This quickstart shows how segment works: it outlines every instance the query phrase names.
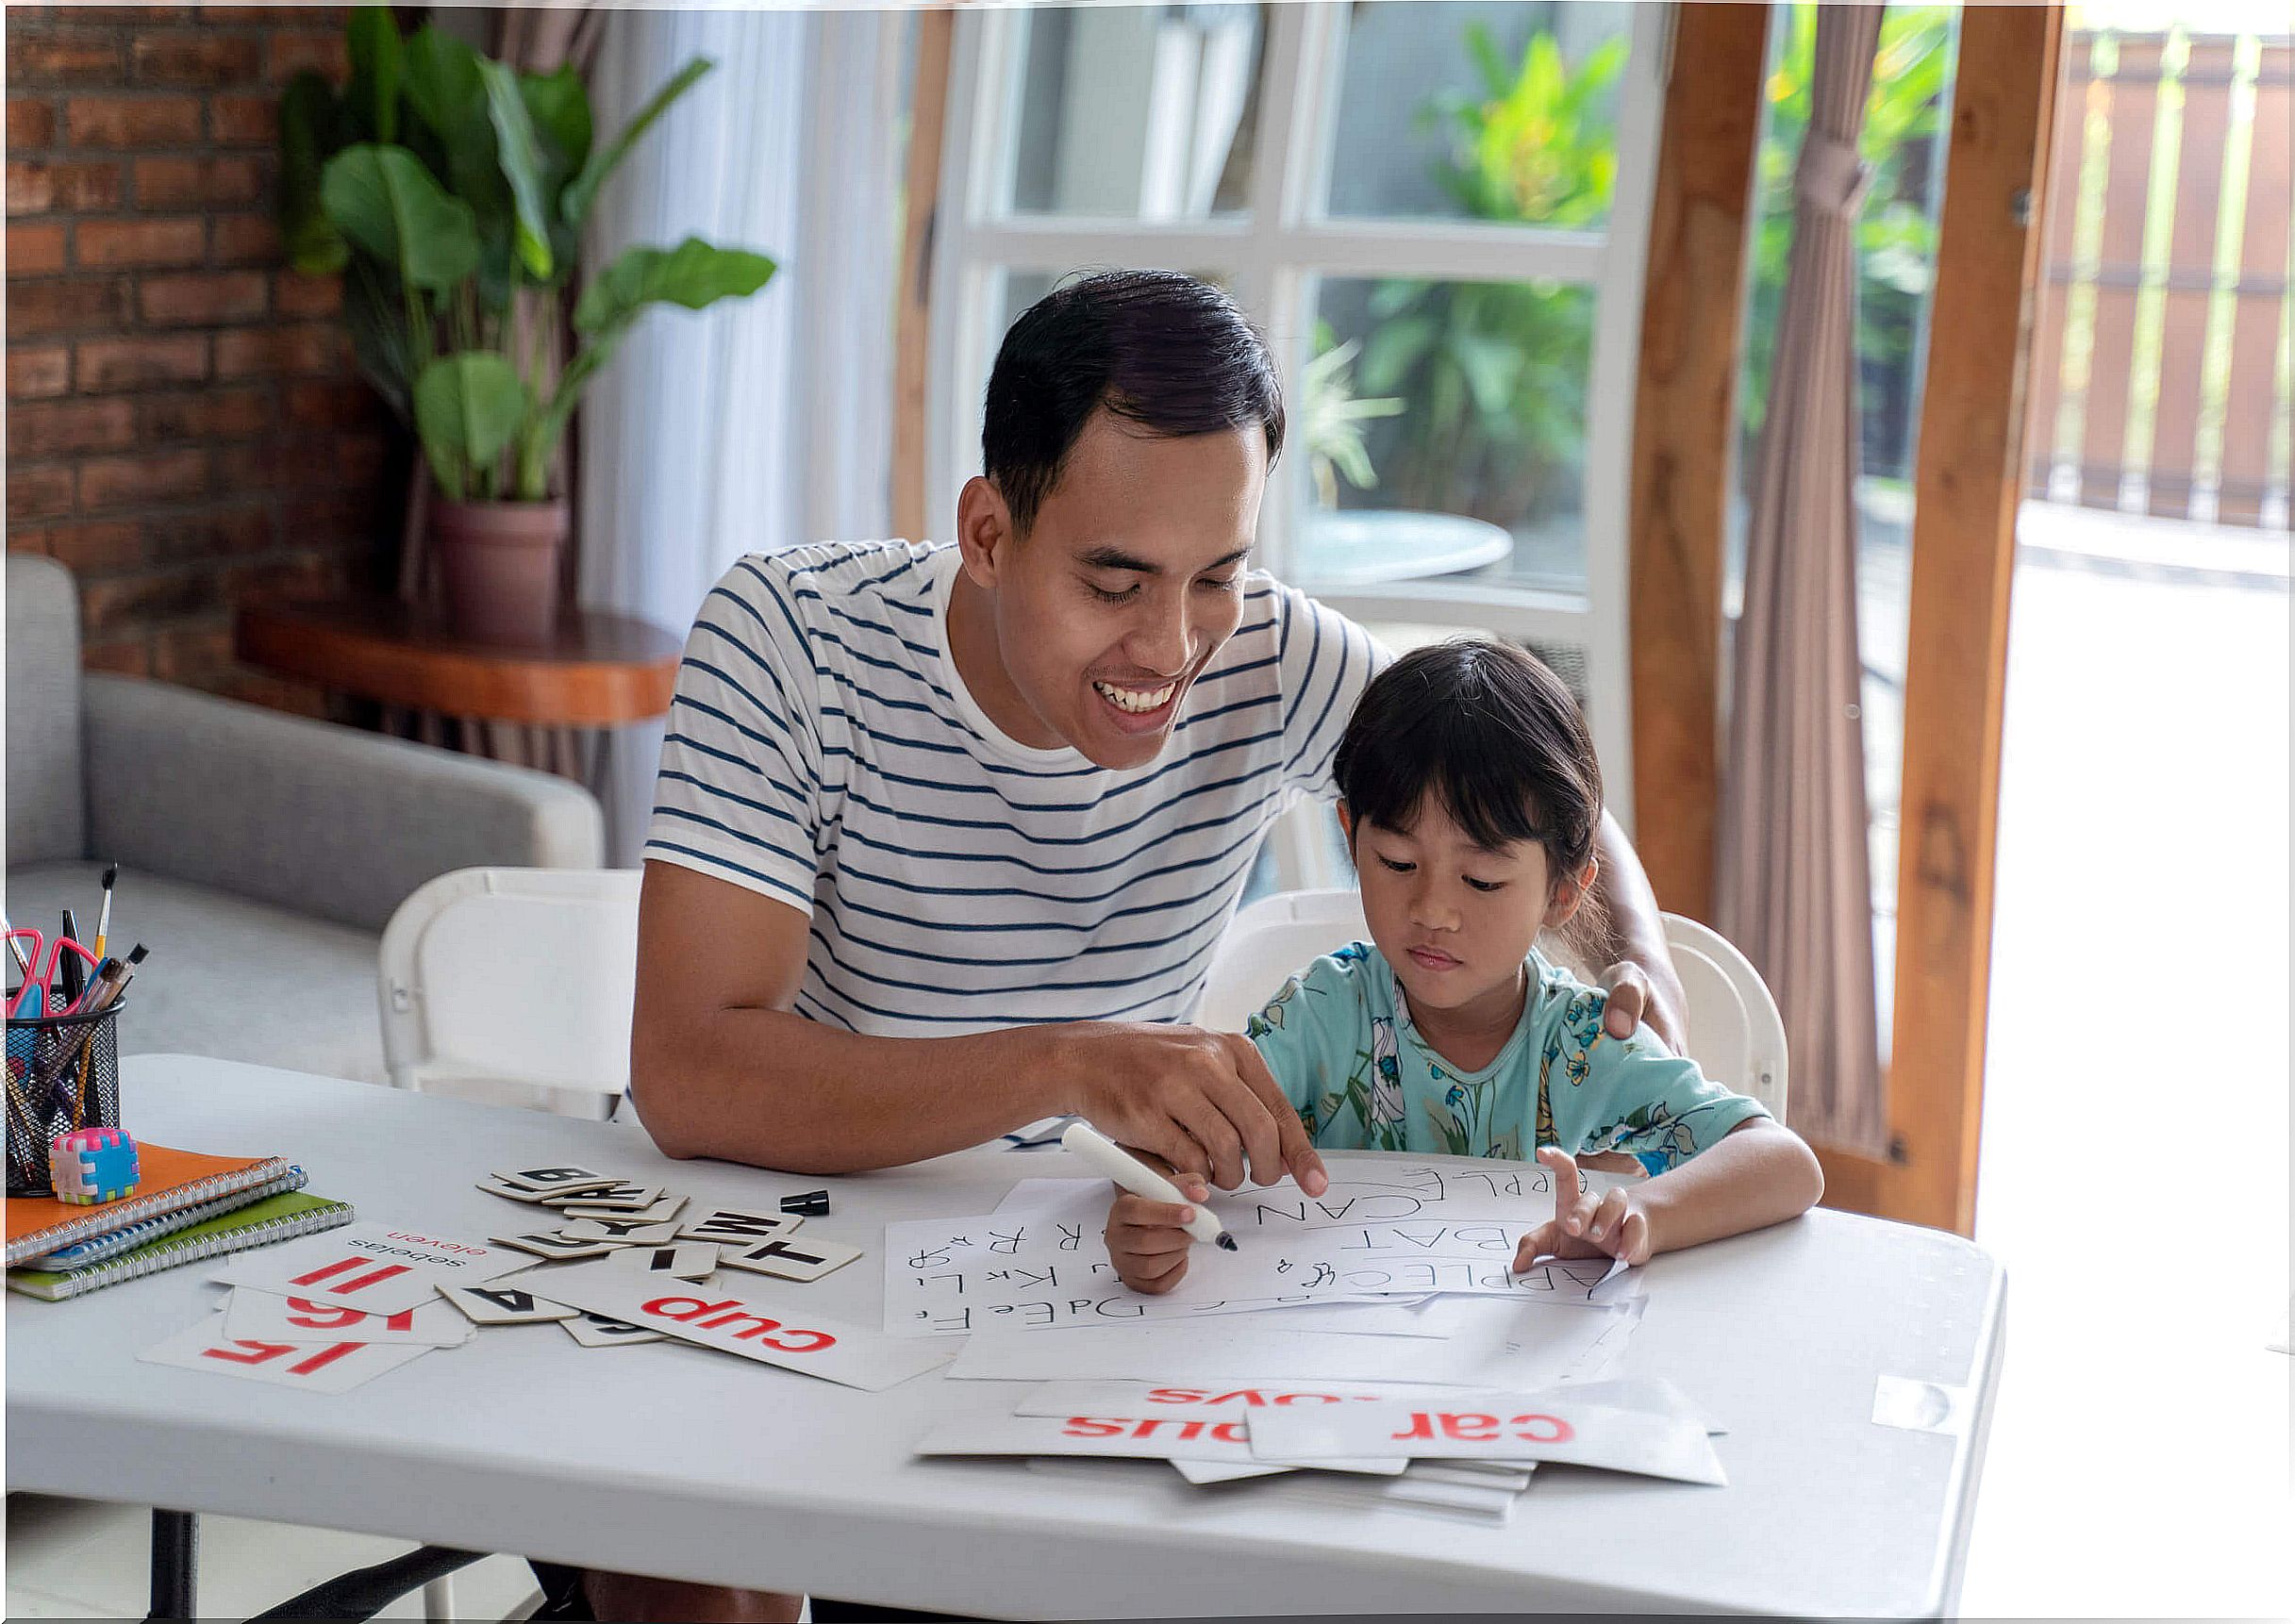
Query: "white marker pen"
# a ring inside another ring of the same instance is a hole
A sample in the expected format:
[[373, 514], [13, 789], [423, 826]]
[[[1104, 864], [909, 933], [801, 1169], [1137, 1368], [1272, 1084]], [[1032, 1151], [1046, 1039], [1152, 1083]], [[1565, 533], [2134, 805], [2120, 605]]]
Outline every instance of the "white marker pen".
[[1060, 1141], [1064, 1149], [1078, 1155], [1092, 1168], [1128, 1191], [1149, 1200], [1194, 1207], [1196, 1217], [1186, 1228], [1194, 1240], [1212, 1243], [1231, 1252], [1239, 1250], [1235, 1241], [1206, 1205], [1190, 1201], [1173, 1184], [1080, 1119], [1065, 1128]]

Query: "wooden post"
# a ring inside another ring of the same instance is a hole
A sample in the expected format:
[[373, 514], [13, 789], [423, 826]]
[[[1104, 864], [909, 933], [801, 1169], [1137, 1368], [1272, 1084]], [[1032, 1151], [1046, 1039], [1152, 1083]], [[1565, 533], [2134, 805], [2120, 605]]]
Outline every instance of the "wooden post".
[[919, 11], [906, 185], [906, 217], [897, 322], [892, 475], [892, 525], [897, 537], [920, 540], [925, 526], [932, 259], [936, 231], [954, 24], [953, 10], [937, 8]]
[[1969, 1233], [1972, 1229], [1986, 1036], [2006, 642], [2022, 457], [2025, 376], [2037, 295], [2063, 14], [2060, 7], [1986, 5], [1964, 9], [1934, 295], [1936, 311], [1920, 425], [1910, 589], [1894, 1026], [1888, 1093], [1893, 1152], [1878, 1184], [1883, 1216]]
[[1629, 548], [1631, 682], [1638, 849], [1662, 907], [1701, 920], [1710, 914], [1720, 768], [1718, 729], [1722, 575], [1746, 231], [1763, 101], [1768, 7], [1696, 0], [1681, 7], [1662, 127], [1648, 257], [1636, 406]]

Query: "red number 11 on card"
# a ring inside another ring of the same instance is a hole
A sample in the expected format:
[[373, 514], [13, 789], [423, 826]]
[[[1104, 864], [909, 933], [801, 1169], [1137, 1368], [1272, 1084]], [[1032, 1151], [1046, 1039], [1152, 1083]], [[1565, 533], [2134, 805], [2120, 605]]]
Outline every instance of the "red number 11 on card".
[[[386, 1264], [372, 1268], [369, 1272], [329, 1286], [327, 1290], [337, 1295], [345, 1295], [409, 1272], [407, 1266], [400, 1264]], [[374, 1263], [371, 1258], [351, 1255], [291, 1279], [291, 1284], [308, 1287], [317, 1285], [349, 1270], [369, 1267]]]

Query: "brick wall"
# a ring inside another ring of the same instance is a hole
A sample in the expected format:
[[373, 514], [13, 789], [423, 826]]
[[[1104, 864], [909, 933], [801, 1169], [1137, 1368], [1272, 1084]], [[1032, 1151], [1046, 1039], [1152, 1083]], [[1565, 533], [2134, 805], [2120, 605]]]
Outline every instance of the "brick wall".
[[258, 596], [314, 592], [370, 578], [397, 530], [406, 455], [386, 412], [358, 377], [339, 319], [340, 285], [286, 269], [271, 213], [277, 93], [304, 65], [341, 76], [341, 11], [330, 8], [10, 6], [6, 12], [7, 546], [53, 555], [80, 578], [87, 665], [152, 675], [299, 710], [317, 711], [320, 695], [234, 666], [229, 650], [232, 607]]

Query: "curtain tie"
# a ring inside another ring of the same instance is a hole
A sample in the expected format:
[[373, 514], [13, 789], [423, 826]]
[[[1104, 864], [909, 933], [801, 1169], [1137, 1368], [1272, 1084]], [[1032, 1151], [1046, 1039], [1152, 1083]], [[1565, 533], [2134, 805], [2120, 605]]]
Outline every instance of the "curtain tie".
[[1854, 142], [1811, 130], [1804, 138], [1795, 174], [1795, 190], [1799, 198], [1816, 208], [1849, 219], [1856, 217], [1872, 179], [1872, 167], [1862, 161]]

